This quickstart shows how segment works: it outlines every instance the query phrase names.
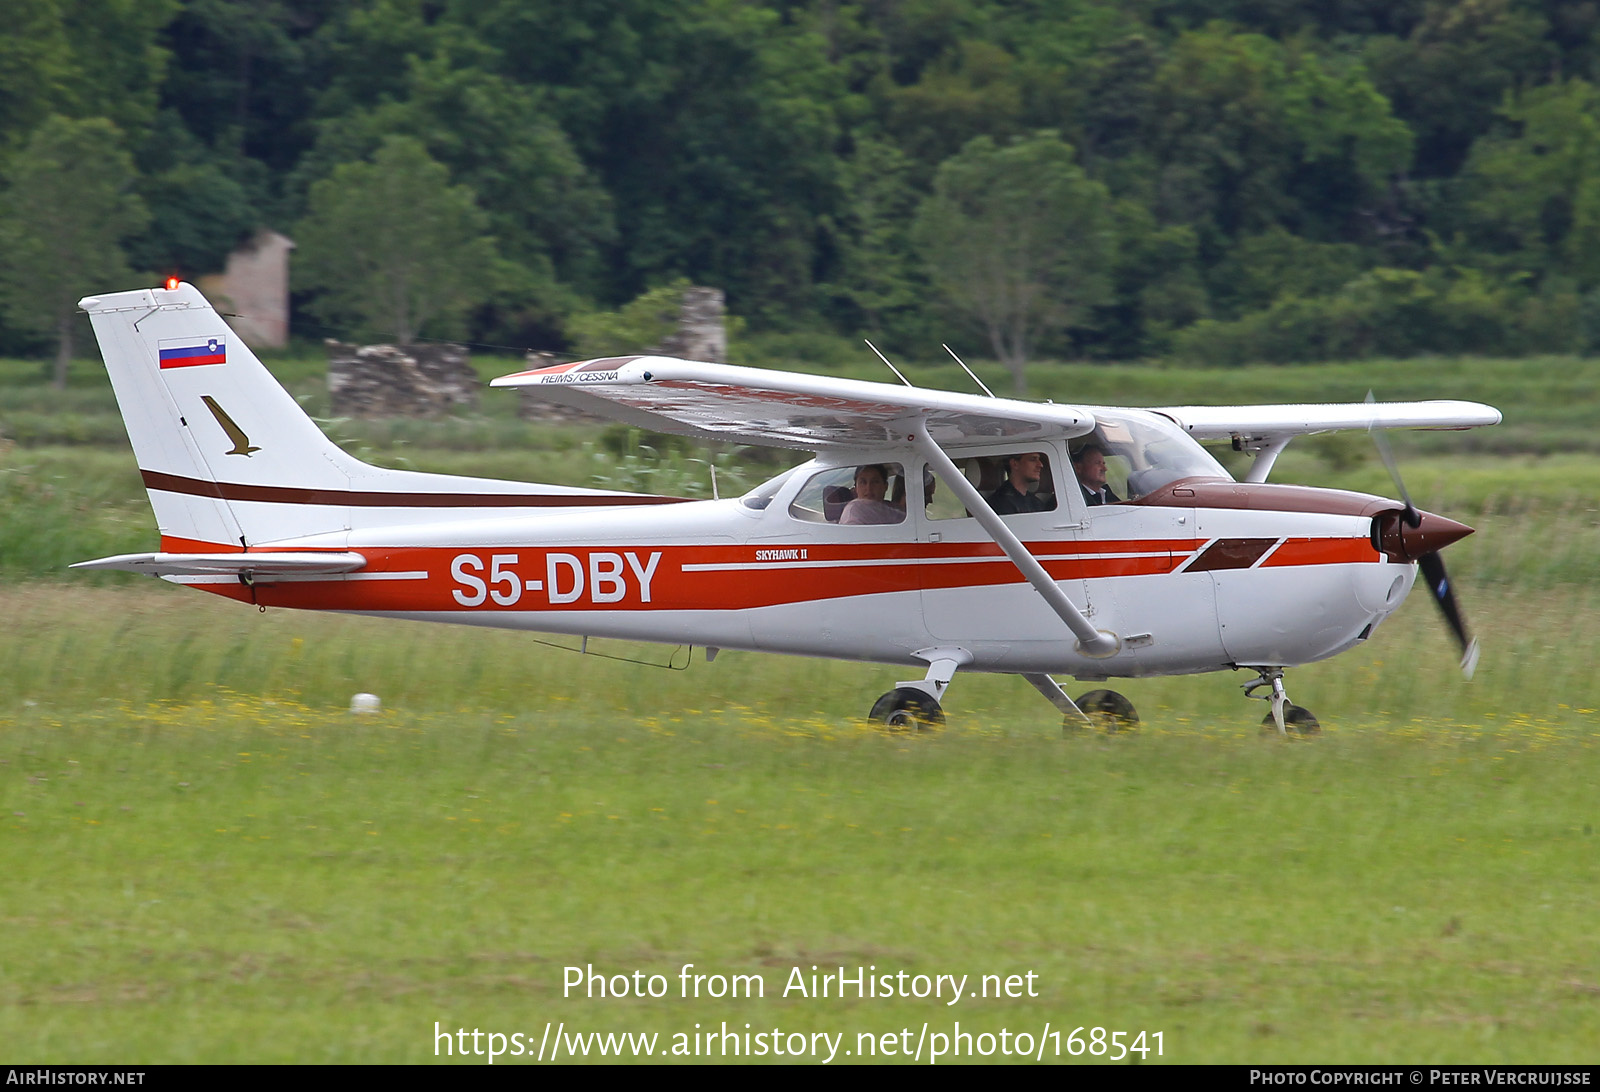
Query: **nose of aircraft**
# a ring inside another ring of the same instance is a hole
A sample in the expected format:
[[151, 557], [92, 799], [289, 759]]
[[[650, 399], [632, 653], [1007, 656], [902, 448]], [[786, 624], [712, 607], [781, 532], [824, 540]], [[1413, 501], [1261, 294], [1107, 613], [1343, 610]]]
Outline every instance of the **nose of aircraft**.
[[1402, 520], [1401, 538], [1405, 554], [1412, 559], [1416, 559], [1426, 554], [1433, 553], [1475, 532], [1473, 528], [1437, 514], [1419, 511], [1419, 525], [1412, 527]]
[[1448, 518], [1418, 510], [1408, 502], [1407, 507], [1382, 513], [1373, 520], [1373, 545], [1393, 561], [1402, 563], [1413, 562], [1418, 564], [1424, 581], [1463, 650], [1461, 669], [1470, 679], [1478, 660], [1478, 643], [1468, 635], [1439, 551], [1473, 532], [1472, 528]]
[[1394, 510], [1379, 516], [1379, 549], [1395, 561], [1417, 561], [1427, 554], [1432, 554], [1473, 533], [1474, 529], [1457, 521], [1432, 513], [1414, 510], [1417, 522], [1413, 526], [1408, 519], [1408, 513], [1402, 510]]

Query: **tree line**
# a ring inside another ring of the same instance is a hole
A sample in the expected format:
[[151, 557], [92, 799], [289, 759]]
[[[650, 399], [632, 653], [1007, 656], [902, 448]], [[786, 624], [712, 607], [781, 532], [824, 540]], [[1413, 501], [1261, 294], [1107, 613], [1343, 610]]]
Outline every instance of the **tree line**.
[[752, 330], [870, 332], [908, 353], [962, 338], [1017, 368], [1031, 355], [1281, 362], [1411, 352], [1586, 352], [1600, 345], [1600, 8], [1584, 0], [568, 0], [12, 0], [0, 57], [0, 352], [69, 352], [76, 297], [172, 273], [188, 277], [218, 270], [230, 249], [263, 225], [293, 237], [296, 321], [353, 335], [443, 336], [575, 351], [593, 318], [681, 278], [725, 289], [730, 309]]

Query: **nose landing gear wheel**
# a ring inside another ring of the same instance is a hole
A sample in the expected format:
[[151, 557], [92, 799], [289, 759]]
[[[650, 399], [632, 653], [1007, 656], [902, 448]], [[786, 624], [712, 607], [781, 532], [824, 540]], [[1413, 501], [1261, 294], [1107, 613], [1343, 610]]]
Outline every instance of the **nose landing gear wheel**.
[[[1290, 701], [1283, 684], [1283, 667], [1269, 665], [1252, 669], [1258, 672], [1257, 678], [1242, 687], [1246, 697], [1259, 697], [1269, 702], [1270, 711], [1262, 722], [1263, 730], [1285, 735], [1307, 736], [1320, 732], [1320, 723], [1306, 708], [1295, 705]], [[1264, 687], [1270, 687], [1270, 695], [1258, 695], [1254, 692]]]
[[893, 731], [927, 731], [944, 726], [945, 719], [942, 709], [937, 701], [923, 691], [908, 687], [900, 687], [881, 696], [873, 706], [869, 714], [869, 719]]
[[[1125, 732], [1135, 730], [1141, 722], [1131, 701], [1120, 693], [1110, 690], [1098, 689], [1086, 693], [1077, 699], [1075, 704], [1088, 717], [1094, 726], [1108, 733]], [[1069, 716], [1064, 722], [1064, 727], [1070, 729], [1084, 727], [1080, 719]]]
[[[1320, 724], [1316, 717], [1306, 708], [1290, 704], [1284, 708], [1284, 729], [1286, 734], [1303, 736], [1318, 734], [1320, 730]], [[1278, 727], [1270, 711], [1262, 721], [1262, 728], [1264, 732], [1278, 733]]]

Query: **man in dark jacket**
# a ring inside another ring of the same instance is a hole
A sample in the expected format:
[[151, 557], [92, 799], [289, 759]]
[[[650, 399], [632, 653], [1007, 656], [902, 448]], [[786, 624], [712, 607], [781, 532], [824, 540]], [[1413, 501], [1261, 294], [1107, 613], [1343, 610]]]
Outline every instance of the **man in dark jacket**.
[[1071, 455], [1071, 460], [1087, 505], [1096, 506], [1118, 502], [1122, 499], [1107, 487], [1107, 467], [1104, 450], [1096, 444], [1090, 442]]
[[1008, 480], [986, 498], [996, 514], [1006, 515], [1047, 511], [1053, 509], [1053, 504], [1048, 503], [1035, 492], [1040, 484], [1045, 459], [1039, 451], [1007, 456]]

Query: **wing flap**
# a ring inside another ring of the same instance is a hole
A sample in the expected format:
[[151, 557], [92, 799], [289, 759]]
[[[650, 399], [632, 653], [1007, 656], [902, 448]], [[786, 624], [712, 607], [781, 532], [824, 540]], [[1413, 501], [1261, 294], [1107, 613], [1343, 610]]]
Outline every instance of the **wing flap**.
[[513, 374], [493, 380], [493, 387], [525, 387], [556, 400], [662, 432], [808, 450], [830, 447], [868, 448], [906, 443], [902, 423], [925, 417], [930, 435], [944, 447], [981, 442], [1068, 438], [1089, 433], [1095, 426], [1094, 414], [1084, 407], [1034, 403], [862, 381], [697, 362], [657, 356], [603, 358]]

